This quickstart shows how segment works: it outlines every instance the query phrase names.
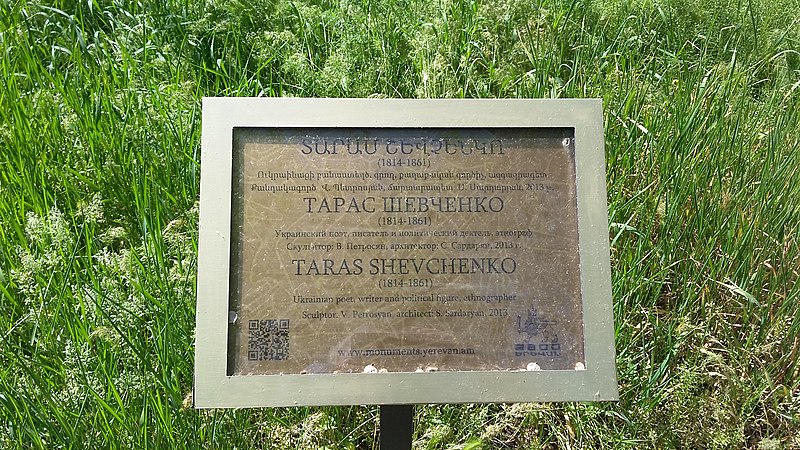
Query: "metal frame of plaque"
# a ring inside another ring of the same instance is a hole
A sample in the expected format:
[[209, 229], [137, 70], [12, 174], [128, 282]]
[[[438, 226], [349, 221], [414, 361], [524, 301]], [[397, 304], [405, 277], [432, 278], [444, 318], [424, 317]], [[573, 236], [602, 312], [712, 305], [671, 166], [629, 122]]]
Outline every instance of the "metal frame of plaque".
[[194, 402], [197, 408], [325, 405], [617, 400], [617, 392], [610, 274], [602, 106], [600, 100], [453, 100], [204, 98], [203, 105], [201, 183]]

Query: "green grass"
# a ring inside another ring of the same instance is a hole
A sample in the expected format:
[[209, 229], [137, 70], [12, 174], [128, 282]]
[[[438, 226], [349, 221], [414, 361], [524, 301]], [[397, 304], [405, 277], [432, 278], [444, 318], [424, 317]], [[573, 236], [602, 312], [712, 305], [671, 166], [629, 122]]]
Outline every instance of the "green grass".
[[503, 97], [543, 98], [602, 97], [604, 101], [617, 358], [621, 397], [620, 403], [419, 406], [415, 411], [415, 448], [800, 448], [800, 286], [800, 2], [794, 0], [689, 1], [683, 0], [541, 1], [331, 1], [237, 0], [212, 2], [103, 0], [34, 2], [0, 1], [0, 379], [0, 448], [377, 448], [377, 407], [350, 407], [196, 411], [188, 407], [192, 381], [201, 96]]

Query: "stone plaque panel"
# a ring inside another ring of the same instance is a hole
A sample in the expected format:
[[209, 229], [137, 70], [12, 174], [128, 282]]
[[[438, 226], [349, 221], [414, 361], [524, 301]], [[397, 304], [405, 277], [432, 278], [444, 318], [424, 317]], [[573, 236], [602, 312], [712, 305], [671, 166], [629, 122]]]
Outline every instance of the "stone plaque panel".
[[301, 373], [361, 372], [368, 366], [389, 372], [503, 370], [524, 369], [532, 363], [542, 369], [571, 369], [584, 364], [573, 133], [565, 128], [531, 129], [275, 129], [239, 128], [234, 131], [233, 266], [231, 310], [237, 319], [230, 328], [230, 375]]

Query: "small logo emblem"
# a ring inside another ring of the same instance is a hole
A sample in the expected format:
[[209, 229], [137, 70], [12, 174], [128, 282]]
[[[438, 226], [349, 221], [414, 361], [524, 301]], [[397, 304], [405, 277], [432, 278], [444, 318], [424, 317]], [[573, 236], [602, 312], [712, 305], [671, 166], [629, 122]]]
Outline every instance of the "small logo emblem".
[[556, 357], [561, 355], [560, 343], [556, 329], [558, 322], [540, 315], [536, 309], [532, 307], [527, 311], [527, 317], [517, 315], [517, 331], [520, 335], [524, 335], [523, 341], [514, 345], [515, 355], [519, 357], [534, 356]]

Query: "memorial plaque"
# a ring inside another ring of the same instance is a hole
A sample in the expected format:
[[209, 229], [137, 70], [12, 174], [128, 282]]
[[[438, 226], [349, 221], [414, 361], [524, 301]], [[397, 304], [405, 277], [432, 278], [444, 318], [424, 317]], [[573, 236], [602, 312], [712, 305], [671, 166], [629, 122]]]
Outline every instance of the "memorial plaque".
[[616, 399], [601, 112], [599, 101], [244, 99], [204, 99], [198, 316], [195, 401], [198, 407], [309, 405], [361, 403], [476, 402]]

